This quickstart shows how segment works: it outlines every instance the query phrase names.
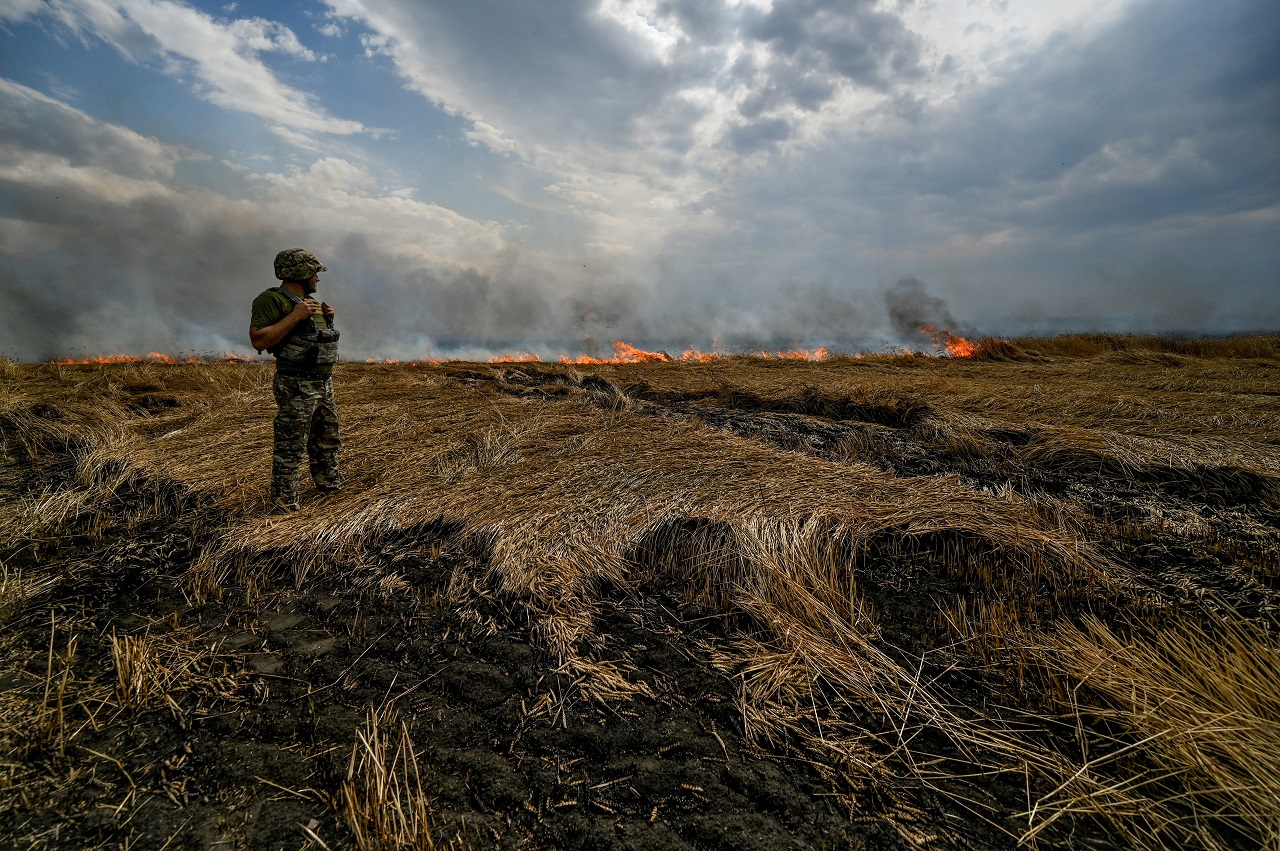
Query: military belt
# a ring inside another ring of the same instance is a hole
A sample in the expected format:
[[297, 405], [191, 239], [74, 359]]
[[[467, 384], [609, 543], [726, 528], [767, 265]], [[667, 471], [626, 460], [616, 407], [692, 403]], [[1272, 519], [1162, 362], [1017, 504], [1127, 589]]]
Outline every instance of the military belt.
[[321, 373], [290, 369], [277, 362], [276, 374], [288, 377], [316, 380], [332, 378], [331, 373]]

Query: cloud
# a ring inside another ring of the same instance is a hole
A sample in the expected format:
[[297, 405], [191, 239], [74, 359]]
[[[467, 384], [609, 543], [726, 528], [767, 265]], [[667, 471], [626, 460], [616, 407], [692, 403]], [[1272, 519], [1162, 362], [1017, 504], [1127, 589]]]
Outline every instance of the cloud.
[[629, 173], [653, 191], [700, 192], [706, 189], [672, 186], [700, 170], [737, 169], [736, 155], [818, 131], [823, 123], [814, 113], [847, 110], [850, 102], [866, 105], [921, 76], [920, 39], [894, 14], [867, 0], [777, 4], [763, 12], [752, 3], [674, 0], [572, 0], [535, 4], [494, 1], [466, 5], [329, 0], [335, 19], [366, 29], [361, 38], [392, 59], [404, 83], [430, 101], [475, 122], [470, 139], [502, 153], [516, 152], [533, 164], [558, 176], [582, 170]]
[[295, 33], [280, 23], [258, 18], [233, 20], [225, 29], [234, 36], [239, 53], [278, 52], [307, 61], [318, 61], [318, 56], [300, 43]]
[[824, 73], [869, 88], [886, 90], [924, 75], [920, 63], [920, 38], [906, 27], [898, 15], [884, 11], [872, 0], [799, 0], [797, 2], [774, 4], [767, 13], [748, 23], [747, 31], [751, 37], [769, 46], [774, 61], [784, 67], [798, 65], [813, 73]]
[[[690, 295], [668, 304], [650, 286], [609, 263], [608, 255], [585, 250], [572, 269], [558, 253], [524, 240], [517, 227], [469, 218], [389, 189], [369, 167], [333, 156], [288, 171], [238, 172], [245, 182], [237, 198], [169, 182], [183, 164], [196, 160], [215, 166], [206, 155], [173, 148], [90, 116], [7, 80], [0, 87], [0, 113], [26, 136], [8, 139], [0, 153], [0, 194], [6, 211], [0, 222], [0, 328], [8, 356], [31, 360], [115, 352], [247, 352], [247, 307], [256, 293], [273, 283], [269, 263], [281, 247], [302, 245], [316, 252], [331, 271], [322, 276], [321, 292], [339, 311], [348, 356], [416, 356], [535, 349], [548, 356], [575, 350], [597, 352], [615, 338], [676, 347], [721, 343], [732, 348], [771, 348], [807, 342], [815, 335], [846, 340], [861, 315], [847, 295], [825, 284], [796, 283], [759, 305]], [[33, 148], [56, 131], [58, 146]]]
[[[701, 244], [698, 254], [709, 259], [739, 251], [760, 279], [782, 279], [803, 268], [867, 291], [912, 274], [983, 327], [1017, 328], [1025, 317], [1062, 315], [1064, 325], [1148, 330], [1249, 327], [1251, 310], [1266, 303], [1262, 316], [1280, 316], [1280, 291], [1274, 287], [1280, 244], [1266, 230], [1280, 193], [1271, 150], [1280, 117], [1279, 25], [1260, 3], [1237, 2], [1211, 8], [1186, 3], [1137, 3], [1107, 26], [1078, 37], [1058, 32], [1030, 52], [1005, 57], [1001, 73], [939, 101], [901, 93], [883, 100], [860, 120], [835, 127], [788, 154], [759, 161], [749, 174], [729, 174], [719, 187], [718, 213], [732, 203], [733, 225]], [[1169, 273], [1168, 298], [1145, 283]], [[1173, 292], [1206, 294], [1199, 304]]]
[[[291, 172], [247, 174], [242, 198], [234, 199], [209, 190], [171, 185], [176, 167], [190, 159], [208, 160], [89, 116], [16, 83], [0, 80], [0, 199], [0, 304], [0, 332], [12, 356], [31, 359], [104, 351], [246, 351], [247, 303], [272, 282], [269, 263], [281, 247], [300, 244], [313, 248], [333, 270], [333, 302], [345, 306], [355, 351], [401, 346], [405, 340], [428, 340], [444, 326], [414, 326], [419, 306], [438, 296], [413, 290], [418, 285], [447, 289], [484, 279], [483, 267], [519, 271], [534, 261], [511, 262], [511, 246], [500, 225], [470, 220], [437, 206], [385, 193], [376, 177], [361, 165], [330, 157]], [[488, 305], [501, 305], [501, 297], [491, 293]], [[346, 258], [343, 248], [359, 248]]]
[[471, 129], [465, 134], [465, 138], [472, 144], [478, 146], [483, 146], [496, 153], [503, 154], [519, 153], [520, 147], [516, 141], [506, 137], [498, 129], [481, 119], [476, 118], [471, 121]]
[[5, 0], [0, 6], [0, 20], [16, 23], [21, 22], [33, 16], [40, 11], [44, 5], [44, 0]]
[[33, 180], [40, 180], [41, 167], [29, 157], [52, 158], [73, 167], [102, 169], [121, 176], [142, 179], [171, 178], [182, 155], [178, 150], [119, 126], [94, 121], [83, 113], [21, 84], [0, 77], [0, 101], [6, 105], [0, 113], [0, 154], [7, 169], [21, 169], [30, 173]]
[[[196, 94], [217, 106], [257, 117], [294, 134], [350, 135], [365, 131], [360, 122], [330, 116], [313, 96], [281, 82], [259, 56], [263, 53], [277, 53], [303, 61], [316, 61], [316, 55], [302, 45], [293, 31], [279, 23], [256, 18], [221, 21], [188, 5], [170, 0], [48, 0], [38, 11], [85, 39], [102, 39], [131, 61], [141, 63], [155, 62], [174, 76], [194, 76]], [[37, 14], [21, 5], [18, 20]]]
[[[919, 76], [918, 40], [896, 16], [867, 2], [780, 4], [771, 13], [749, 3], [616, 0], [603, 4], [578, 0], [534, 4], [494, 1], [470, 4], [425, 4], [396, 0], [329, 0], [332, 15], [391, 60], [403, 83], [430, 103], [467, 120], [469, 143], [518, 161], [525, 174], [543, 176], [541, 198], [525, 190], [515, 195], [524, 203], [570, 215], [581, 232], [581, 244], [616, 247], [614, 263], [647, 257], [648, 269], [633, 265], [628, 274], [642, 275], [696, 235], [740, 233], [753, 212], [737, 208], [742, 192], [768, 171], [770, 161], [779, 156], [809, 157], [806, 146], [890, 96], [898, 86]], [[784, 272], [801, 278], [826, 269]]]
[[[225, 149], [195, 152], [85, 114], [12, 81], [0, 85], [0, 324], [25, 357], [64, 354], [66, 347], [141, 349], [243, 346], [244, 311], [280, 246], [307, 245], [333, 270], [321, 283], [341, 312], [347, 352], [394, 355], [532, 348], [545, 354], [604, 346], [613, 338], [666, 347], [761, 348], [917, 340], [916, 322], [997, 333], [1093, 328], [1230, 330], [1280, 314], [1274, 269], [1280, 265], [1280, 181], [1271, 162], [1280, 108], [1280, 26], [1261, 0], [1145, 0], [1025, 4], [915, 3], [647, 0], [439, 3], [331, 0], [325, 29], [337, 62], [358, 63], [371, 105], [392, 85], [416, 93], [420, 110], [390, 138], [329, 114], [318, 94], [285, 84], [272, 66], [314, 69], [315, 54], [286, 25], [257, 18], [226, 20], [165, 0], [57, 0], [0, 7], [4, 20], [52, 22], [152, 69], [191, 79], [198, 96], [255, 117], [290, 146], [288, 160], [253, 160]], [[99, 297], [91, 310], [61, 308], [82, 270], [93, 269]]]

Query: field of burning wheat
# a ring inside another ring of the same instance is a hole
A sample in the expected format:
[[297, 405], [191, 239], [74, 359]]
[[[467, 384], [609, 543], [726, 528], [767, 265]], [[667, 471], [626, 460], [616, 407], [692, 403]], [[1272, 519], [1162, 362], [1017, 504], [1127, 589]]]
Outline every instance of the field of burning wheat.
[[335, 378], [344, 431], [345, 491], [306, 495], [300, 513], [270, 517], [266, 499], [273, 412], [269, 366], [240, 363], [0, 364], [0, 845], [17, 848], [703, 849], [1280, 848], [1280, 336], [1195, 341], [1096, 336], [984, 342], [958, 356], [694, 357], [633, 363], [341, 364]]

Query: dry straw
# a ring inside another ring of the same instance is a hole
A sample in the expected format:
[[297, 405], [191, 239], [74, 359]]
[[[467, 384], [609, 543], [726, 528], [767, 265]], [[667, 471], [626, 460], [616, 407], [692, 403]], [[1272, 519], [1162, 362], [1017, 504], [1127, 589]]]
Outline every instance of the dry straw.
[[[1046, 657], [1054, 670], [1077, 680], [1075, 712], [1108, 721], [1124, 733], [1107, 747], [1089, 754], [1080, 770], [1038, 801], [1030, 814], [1033, 836], [1064, 814], [1086, 812], [1107, 817], [1116, 828], [1151, 846], [1154, 840], [1222, 844], [1207, 827], [1226, 824], [1233, 833], [1262, 848], [1280, 849], [1280, 655], [1274, 623], [1269, 629], [1247, 621], [1223, 620], [1210, 632], [1192, 623], [1172, 624], [1157, 631], [1126, 638], [1092, 617], [1078, 627], [1065, 627], [1047, 644]], [[1111, 765], [1121, 765], [1137, 750], [1151, 757], [1149, 764], [1119, 783], [1099, 780], [1089, 774], [1105, 776]]]
[[[423, 788], [418, 759], [408, 728], [391, 706], [380, 708], [370, 707], [365, 724], [357, 730], [345, 780], [340, 785], [337, 806], [360, 851], [433, 851], [438, 847], [432, 833], [434, 817], [431, 803]], [[466, 847], [458, 836], [442, 847], [461, 850]]]
[[[1055, 790], [1029, 805], [1022, 840], [1033, 844], [1070, 814], [1102, 817], [1132, 844], [1155, 847], [1172, 837], [1214, 848], [1232, 830], [1275, 846], [1274, 712], [1274, 660], [1257, 634], [1230, 632], [1216, 645], [1188, 628], [1127, 643], [1096, 619], [1072, 628], [1063, 614], [1089, 600], [1118, 604], [1135, 590], [1135, 578], [1096, 539], [1126, 532], [1060, 494], [1134, 484], [1219, 505], [1276, 504], [1280, 465], [1275, 339], [1263, 338], [1214, 347], [1142, 346], [1122, 338], [1082, 338], [1042, 344], [989, 342], [985, 362], [881, 358], [796, 364], [747, 360], [584, 369], [556, 365], [404, 367], [344, 365], [337, 374], [348, 488], [285, 517], [266, 516], [271, 403], [266, 370], [240, 366], [134, 367], [123, 373], [50, 367], [7, 371], [0, 415], [10, 455], [70, 449], [77, 462], [73, 480], [27, 503], [20, 529], [29, 538], [199, 508], [204, 548], [184, 579], [197, 600], [287, 579], [302, 585], [336, 567], [376, 562], [378, 547], [394, 536], [443, 537], [474, 555], [450, 583], [457, 595], [478, 594], [532, 625], [573, 689], [538, 706], [561, 721], [575, 695], [610, 703], [648, 694], [627, 660], [601, 658], [594, 638], [605, 593], [658, 583], [707, 609], [747, 617], [757, 631], [705, 645], [719, 667], [739, 678], [746, 731], [759, 740], [799, 739], [838, 770], [876, 774], [904, 764], [926, 777], [937, 761], [916, 744], [922, 731], [939, 733], [978, 770], [1035, 775]], [[1082, 733], [1087, 715], [1133, 731], [1133, 739], [1104, 752], [1064, 755], [1028, 731], [956, 701], [942, 684], [938, 666], [1037, 658], [1047, 667], [1046, 681], [1076, 695]], [[407, 728], [372, 712], [353, 752], [342, 804], [361, 847], [431, 847], [430, 818]], [[915, 582], [955, 589], [938, 607], [941, 627], [961, 643], [914, 656], [887, 645], [866, 583], [910, 594]], [[154, 671], [155, 648], [124, 638], [116, 642], [119, 700], [141, 705], [171, 693]], [[956, 473], [900, 476], [890, 462], [949, 463]], [[805, 440], [808, 420], [848, 433], [834, 448]], [[123, 520], [111, 501], [129, 489], [146, 495]], [[873, 732], [858, 721], [870, 709], [887, 722]], [[1225, 668], [1212, 651], [1232, 647]]]

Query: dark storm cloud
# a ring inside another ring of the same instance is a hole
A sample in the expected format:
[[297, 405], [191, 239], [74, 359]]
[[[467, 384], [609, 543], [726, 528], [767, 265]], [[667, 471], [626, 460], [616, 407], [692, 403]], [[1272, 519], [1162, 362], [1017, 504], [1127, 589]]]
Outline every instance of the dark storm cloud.
[[910, 267], [964, 316], [1000, 320], [1006, 329], [1061, 313], [1079, 326], [1226, 330], [1251, 321], [1273, 324], [1280, 320], [1280, 240], [1275, 239], [1280, 172], [1273, 167], [1280, 130], [1280, 21], [1263, 2], [1231, 2], [1210, 6], [1184, 1], [1139, 4], [1087, 40], [1057, 36], [1036, 53], [1005, 64], [998, 78], [934, 105], [913, 97], [893, 97], [859, 129], [815, 147], [809, 156], [775, 161], [751, 181], [724, 190], [750, 221], [733, 240], [749, 244], [777, 270], [806, 266], [829, 272], [860, 256], [867, 277], [894, 280]]
[[1215, 213], [1274, 204], [1280, 183], [1272, 152], [1280, 120], [1280, 21], [1264, 4], [1240, 2], [1213, 4], [1161, 2], [1137, 5], [1120, 23], [1084, 45], [1058, 39], [1004, 81], [929, 117], [887, 143], [901, 143], [920, 191], [978, 202], [969, 205], [978, 215], [1014, 218], [1021, 224], [1079, 228], [1156, 219], [1196, 211]]
[[738, 112], [745, 117], [754, 118], [763, 112], [793, 105], [807, 111], [816, 111], [836, 94], [835, 78], [827, 71], [795, 63], [775, 63], [769, 65], [767, 79], [739, 104]]
[[712, 0], [661, 0], [657, 5], [657, 13], [675, 18], [686, 35], [701, 42], [718, 42], [724, 38], [728, 29], [732, 24], [732, 19], [724, 4]]
[[[603, 10], [595, 0], [558, 0], [536, 4], [491, 0], [468, 4], [387, 3], [375, 20], [360, 8], [334, 1], [336, 12], [364, 18], [387, 42], [410, 86], [502, 133], [502, 142], [477, 134], [496, 150], [518, 150], [533, 159], [532, 142], [559, 153], [589, 147], [602, 158], [592, 166], [603, 170], [685, 172], [691, 165], [678, 157], [692, 149], [699, 122], [716, 113], [704, 96], [709, 86], [735, 100], [743, 121], [715, 122], [719, 141], [738, 153], [750, 153], [792, 137], [797, 120], [791, 111], [817, 112], [850, 87], [882, 91], [922, 77], [920, 41], [896, 15], [878, 9], [870, 0], [776, 4], [769, 12], [718, 1], [666, 0], [655, 5], [648, 20], [634, 13], [629, 23]], [[669, 159], [648, 158], [644, 151], [657, 149], [677, 154]], [[752, 44], [768, 47], [759, 57], [741, 48]], [[741, 59], [731, 67], [725, 66], [735, 54]]]
[[730, 133], [730, 141], [734, 149], [740, 153], [746, 154], [780, 141], [784, 141], [792, 136], [792, 128], [788, 121], [776, 118], [767, 118], [735, 126]]
[[745, 87], [748, 93], [737, 105], [737, 111], [746, 121], [732, 123], [727, 130], [727, 143], [738, 154], [750, 154], [793, 137], [796, 118], [790, 111], [817, 112], [833, 100], [844, 85], [884, 92], [921, 77], [920, 38], [907, 29], [899, 17], [877, 9], [874, 2], [839, 0], [804, 0], [798, 3], [776, 4], [767, 12], [746, 11], [741, 21], [741, 36], [770, 48], [764, 59], [745, 54], [729, 69], [726, 84]]
[[746, 31], [751, 37], [768, 44], [780, 58], [810, 69], [823, 69], [866, 88], [885, 89], [923, 74], [920, 64], [920, 39], [906, 27], [900, 18], [882, 10], [874, 0], [800, 0], [796, 2], [774, 4], [769, 11], [747, 25]]

